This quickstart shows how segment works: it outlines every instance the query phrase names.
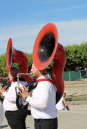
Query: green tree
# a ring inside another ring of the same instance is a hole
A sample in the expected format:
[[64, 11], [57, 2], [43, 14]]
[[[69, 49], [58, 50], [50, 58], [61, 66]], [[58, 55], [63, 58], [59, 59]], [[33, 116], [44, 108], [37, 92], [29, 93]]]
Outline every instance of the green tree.
[[27, 53], [25, 52], [26, 55], [28, 59], [28, 73], [31, 69], [31, 68], [33, 61], [32, 54]]
[[72, 45], [65, 47], [66, 53], [66, 61], [65, 70], [75, 70], [77, 66], [78, 67], [80, 68], [78, 69], [84, 69], [85, 66], [87, 66], [87, 42], [83, 43], [79, 45], [76, 44], [71, 46]]
[[6, 67], [6, 52], [4, 55], [3, 53], [0, 57], [0, 75], [5, 76], [7, 76]]
[[[79, 67], [79, 69], [84, 69], [86, 67], [87, 69], [87, 42], [84, 42], [79, 45], [76, 44], [71, 46], [71, 45], [64, 47], [66, 52], [66, 60], [65, 67], [65, 71], [68, 70], [72, 70], [70, 71], [77, 69], [75, 68]], [[6, 53], [1, 55], [0, 56], [0, 75], [7, 76], [6, 67]], [[25, 52], [26, 55], [28, 59], [28, 73], [30, 70], [33, 62], [32, 53], [30, 54]], [[51, 76], [52, 71], [53, 61], [53, 59], [47, 67], [47, 74], [48, 72]], [[14, 63], [13, 66], [16, 65], [18, 68], [19, 66], [19, 64], [18, 63]]]

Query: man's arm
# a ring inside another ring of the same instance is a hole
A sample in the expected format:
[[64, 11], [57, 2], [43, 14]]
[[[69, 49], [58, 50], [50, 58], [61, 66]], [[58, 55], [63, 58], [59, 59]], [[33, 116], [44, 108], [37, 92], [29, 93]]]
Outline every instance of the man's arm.
[[[25, 100], [26, 97], [26, 102], [27, 102], [32, 106], [38, 108], [43, 109], [47, 108], [48, 102], [48, 92], [50, 91], [46, 90], [45, 94], [44, 91], [44, 87], [46, 86], [42, 87], [44, 86], [41, 86], [41, 89], [39, 93], [38, 94], [38, 99], [37, 97], [35, 98], [34, 98], [30, 96], [30, 92], [27, 92], [27, 91], [26, 87], [22, 87], [21, 90], [22, 88], [22, 93], [20, 90], [20, 93]], [[48, 88], [47, 87], [47, 89], [48, 89]]]
[[63, 103], [65, 104], [67, 110], [69, 110], [68, 104], [67, 104], [65, 99], [63, 99]]
[[0, 93], [3, 95], [4, 92], [6, 92], [4, 88], [0, 87]]

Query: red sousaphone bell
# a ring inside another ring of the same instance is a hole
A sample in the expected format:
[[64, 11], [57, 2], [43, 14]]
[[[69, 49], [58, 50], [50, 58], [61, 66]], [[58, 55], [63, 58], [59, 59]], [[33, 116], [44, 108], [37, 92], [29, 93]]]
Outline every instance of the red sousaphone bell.
[[[20, 73], [28, 73], [28, 59], [25, 53], [15, 49], [13, 46], [12, 41], [12, 39], [10, 38], [7, 45], [6, 58], [6, 69], [7, 73], [8, 73], [10, 69], [12, 64], [17, 63], [19, 63], [19, 67]], [[26, 75], [22, 74], [21, 77], [27, 82], [31, 82], [32, 80], [32, 78], [28, 75]]]

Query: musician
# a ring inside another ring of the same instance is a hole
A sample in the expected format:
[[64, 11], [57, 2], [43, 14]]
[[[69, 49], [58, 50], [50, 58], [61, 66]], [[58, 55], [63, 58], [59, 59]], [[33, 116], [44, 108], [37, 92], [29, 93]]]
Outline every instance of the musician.
[[[9, 87], [8, 91], [5, 91], [4, 88], [0, 88], [0, 93], [5, 97], [3, 103], [4, 108], [5, 112], [5, 115], [7, 119], [8, 123], [11, 128], [12, 129], [26, 129], [25, 118], [26, 120], [26, 115], [22, 113], [17, 109], [16, 102], [16, 96], [15, 87], [18, 85], [17, 80], [17, 74], [19, 73], [19, 69], [16, 67], [15, 66], [11, 67], [11, 68], [8, 75], [9, 77], [9, 79], [11, 83], [10, 87]], [[19, 81], [19, 83], [20, 87], [26, 84], [26, 82], [24, 81]]]
[[[32, 116], [34, 119], [35, 125], [34, 123], [35, 129], [57, 129], [57, 110], [55, 106], [56, 102], [56, 92], [55, 87], [51, 82], [47, 81], [41, 81], [39, 82], [38, 82], [37, 86], [32, 92], [31, 94], [31, 92], [27, 92], [27, 91], [26, 87], [22, 87], [22, 92], [20, 91], [21, 94], [24, 99], [26, 98], [26, 102], [28, 102], [31, 106], [31, 112]], [[45, 69], [43, 70], [38, 70], [34, 65], [33, 63], [32, 66], [31, 71], [33, 75], [36, 79], [41, 79], [46, 78], [51, 80], [51, 78], [46, 74], [46, 70]]]

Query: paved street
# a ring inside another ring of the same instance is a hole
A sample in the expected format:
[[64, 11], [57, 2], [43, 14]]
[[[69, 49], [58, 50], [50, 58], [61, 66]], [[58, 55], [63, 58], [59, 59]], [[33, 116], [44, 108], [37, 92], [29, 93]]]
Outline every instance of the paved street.
[[[62, 111], [59, 111], [57, 116], [58, 118], [58, 129], [86, 129], [87, 127], [87, 105], [69, 105], [70, 111], [67, 111], [66, 109]], [[26, 129], [30, 128], [28, 129], [34, 129], [34, 122], [32, 116], [27, 116], [26, 123]], [[1, 127], [3, 128], [1, 129], [10, 129], [10, 127], [9, 127], [5, 118], [4, 116], [4, 119]]]
[[65, 87], [64, 91], [65, 91], [67, 95], [83, 95], [87, 94], [87, 78], [79, 81], [64, 81]]

